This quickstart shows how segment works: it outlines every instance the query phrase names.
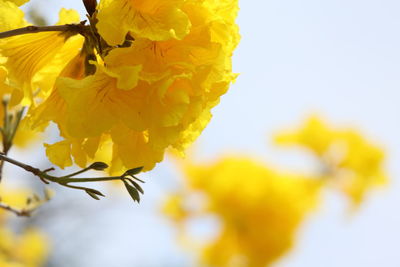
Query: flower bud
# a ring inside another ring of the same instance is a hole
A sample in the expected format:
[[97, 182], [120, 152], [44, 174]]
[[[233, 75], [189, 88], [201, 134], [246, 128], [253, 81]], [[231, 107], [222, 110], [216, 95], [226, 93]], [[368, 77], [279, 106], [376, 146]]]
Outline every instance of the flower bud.
[[96, 162], [92, 163], [89, 167], [90, 169], [99, 170], [97, 171], [102, 171], [107, 168], [109, 167], [106, 163], [102, 162]]

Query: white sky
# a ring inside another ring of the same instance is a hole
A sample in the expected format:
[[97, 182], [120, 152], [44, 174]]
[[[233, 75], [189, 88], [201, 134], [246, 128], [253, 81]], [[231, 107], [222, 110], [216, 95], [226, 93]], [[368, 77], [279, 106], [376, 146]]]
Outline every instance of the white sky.
[[[234, 58], [234, 69], [241, 74], [237, 81], [214, 111], [214, 118], [199, 140], [197, 148], [202, 158], [215, 157], [227, 150], [256, 153], [277, 164], [301, 165], [290, 151], [276, 149], [269, 144], [267, 136], [279, 129], [296, 124], [309, 113], [315, 111], [320, 112], [337, 125], [354, 125], [385, 146], [388, 151], [388, 169], [391, 175], [391, 184], [386, 190], [372, 195], [355, 215], [347, 216], [344, 203], [335, 195], [329, 194], [320, 213], [312, 217], [300, 232], [297, 246], [288, 257], [277, 265], [281, 267], [353, 267], [400, 266], [398, 252], [400, 216], [398, 204], [400, 200], [398, 177], [400, 173], [400, 126], [398, 102], [400, 97], [400, 34], [400, 2], [395, 0], [274, 0], [260, 1], [242, 0], [238, 22], [241, 29], [242, 40]], [[146, 175], [149, 181], [145, 186], [146, 195], [141, 206], [134, 206], [126, 197], [116, 203], [105, 200], [88, 204], [86, 217], [80, 219], [88, 225], [82, 233], [91, 241], [97, 235], [96, 245], [88, 245], [81, 262], [81, 266], [186, 266], [188, 262], [176, 247], [173, 234], [166, 223], [151, 211], [170, 187], [174, 172], [162, 163], [156, 170]], [[60, 1], [30, 0], [40, 4], [40, 11], [44, 13], [48, 10], [55, 14], [58, 7], [81, 7], [80, 1]], [[59, 237], [57, 245], [61, 246], [59, 255], [74, 246], [70, 236]], [[84, 202], [86, 197], [78, 193], [73, 196]], [[65, 216], [56, 222], [69, 219]]]

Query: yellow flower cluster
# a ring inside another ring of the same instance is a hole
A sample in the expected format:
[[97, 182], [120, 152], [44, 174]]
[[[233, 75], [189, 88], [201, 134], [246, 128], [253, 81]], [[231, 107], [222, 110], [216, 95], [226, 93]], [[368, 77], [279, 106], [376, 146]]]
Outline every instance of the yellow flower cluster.
[[[212, 165], [186, 166], [185, 171], [187, 181], [194, 192], [200, 192], [205, 195], [206, 200], [197, 212], [203, 212], [216, 214], [221, 222], [221, 231], [217, 238], [203, 248], [202, 260], [206, 266], [243, 266], [262, 267], [274, 261], [290, 248], [294, 240], [294, 233], [309, 212], [314, 208], [317, 201], [320, 184], [317, 180], [309, 179], [300, 175], [277, 172], [254, 160], [242, 157], [226, 157]], [[193, 216], [196, 211], [186, 210], [176, 194], [167, 202], [164, 208], [165, 212], [179, 222]]]
[[[323, 168], [323, 172], [316, 171], [307, 176], [272, 169], [257, 160], [240, 156], [225, 157], [212, 164], [195, 165], [189, 162], [182, 165], [185, 178], [185, 189], [169, 198], [164, 205], [164, 211], [179, 227], [184, 238], [190, 237], [185, 230], [185, 222], [195, 219], [204, 214], [214, 214], [219, 220], [221, 225], [218, 237], [201, 247], [201, 259], [206, 266], [227, 267], [233, 266], [260, 267], [268, 266], [286, 253], [293, 245], [297, 230], [308, 214], [317, 206], [320, 194], [326, 186], [339, 185], [348, 196], [358, 205], [366, 191], [376, 183], [385, 180], [383, 168], [383, 151], [378, 147], [366, 141], [360, 134], [353, 130], [333, 130], [317, 117], [311, 117], [300, 130], [279, 133], [276, 141], [280, 144], [288, 144], [304, 146], [314, 152]], [[201, 204], [193, 205], [192, 196], [202, 194]]]
[[26, 230], [21, 234], [17, 235], [8, 229], [0, 226], [0, 266], [5, 267], [37, 267], [44, 266], [45, 261], [47, 257], [48, 250], [47, 245], [47, 240], [42, 233], [34, 229], [30, 229]]
[[379, 147], [369, 141], [359, 133], [353, 129], [336, 129], [329, 126], [321, 119], [314, 115], [308, 119], [300, 129], [283, 132], [276, 136], [276, 143], [282, 145], [299, 146], [304, 148], [313, 153], [322, 164], [322, 169], [321, 176], [325, 177], [327, 181], [341, 189], [356, 205], [361, 203], [367, 190], [375, 186], [384, 184], [388, 180], [384, 168], [384, 151]]
[[[238, 28], [235, 22], [238, 9], [237, 0], [153, 0], [101, 0], [90, 18], [90, 26], [81, 25], [78, 36], [74, 31], [31, 33], [0, 40], [0, 67], [4, 72], [3, 84], [11, 93], [11, 104], [30, 105], [29, 115], [32, 127], [42, 129], [51, 121], [57, 124], [63, 140], [47, 146], [47, 155], [52, 162], [61, 167], [69, 166], [74, 162], [83, 167], [88, 160], [101, 159], [112, 166], [111, 170], [144, 166], [144, 170], [149, 170], [162, 160], [165, 150], [170, 147], [181, 151], [196, 138], [207, 124], [211, 116], [210, 110], [219, 102], [220, 96], [225, 93], [236, 75], [232, 73], [231, 59], [233, 51], [239, 40]], [[0, 19], [5, 22], [3, 31], [27, 25], [21, 10], [10, 2], [0, 0]], [[61, 10], [58, 24], [79, 23], [79, 18], [73, 10]]]
[[[25, 229], [21, 234], [15, 234], [7, 225], [7, 221], [11, 215], [11, 213], [0, 209], [0, 267], [39, 267], [44, 265], [47, 258], [49, 249], [48, 245], [48, 241], [44, 234], [35, 228], [31, 228]], [[26, 206], [26, 192], [20, 191], [8, 190], [1, 190], [1, 202], [16, 208], [21, 208]]]

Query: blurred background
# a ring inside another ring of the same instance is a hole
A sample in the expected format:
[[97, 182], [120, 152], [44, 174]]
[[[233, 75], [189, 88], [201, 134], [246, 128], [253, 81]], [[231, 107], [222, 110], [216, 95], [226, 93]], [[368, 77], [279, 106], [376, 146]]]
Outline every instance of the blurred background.
[[[397, 245], [400, 238], [400, 215], [398, 209], [400, 186], [397, 179], [400, 173], [400, 123], [398, 113], [400, 58], [400, 17], [398, 13], [400, 2], [393, 0], [339, 0], [331, 1], [303, 0], [269, 1], [240, 1], [239, 23], [242, 40], [233, 57], [234, 71], [241, 74], [213, 112], [213, 119], [190, 151], [199, 160], [209, 160], [230, 153], [253, 155], [273, 165], [293, 170], [306, 170], [312, 168], [312, 160], [300, 151], [278, 148], [271, 144], [273, 134], [280, 129], [298, 125], [310, 114], [317, 113], [335, 125], [352, 126], [385, 149], [386, 167], [390, 180], [387, 186], [369, 193], [357, 212], [348, 212], [344, 197], [331, 191], [324, 194], [323, 205], [303, 222], [297, 234], [295, 246], [273, 266], [279, 267], [322, 266], [379, 266], [396, 267], [400, 264]], [[140, 205], [132, 202], [123, 188], [107, 186], [107, 198], [97, 201], [80, 192], [71, 191], [54, 186], [56, 197], [44, 206], [29, 220], [19, 218], [15, 220], [15, 225], [34, 224], [49, 236], [51, 250], [47, 266], [105, 266], [136, 266], [145, 267], [168, 266], [175, 267], [196, 266], [195, 256], [182, 249], [177, 240], [177, 229], [160, 211], [168, 194], [180, 187], [181, 175], [172, 160], [167, 159], [153, 170], [140, 176], [145, 182], [145, 194]], [[60, 1], [32, 0], [22, 8], [31, 15], [45, 18], [46, 25], [56, 23], [60, 7], [77, 9], [84, 19], [85, 13], [81, 1]], [[30, 152], [15, 149], [10, 155], [44, 168], [49, 166], [42, 145], [35, 145]], [[215, 235], [217, 224], [211, 217], [190, 224], [190, 231], [195, 235], [205, 238]], [[16, 176], [23, 182], [35, 180], [7, 165], [5, 177]]]

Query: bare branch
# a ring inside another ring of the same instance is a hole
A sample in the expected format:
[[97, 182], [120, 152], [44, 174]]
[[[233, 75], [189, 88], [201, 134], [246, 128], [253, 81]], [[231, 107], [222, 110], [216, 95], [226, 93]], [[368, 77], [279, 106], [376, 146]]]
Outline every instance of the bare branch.
[[108, 165], [102, 162], [96, 162], [85, 168], [81, 170], [65, 176], [58, 177], [47, 174], [47, 170], [43, 171], [39, 169], [18, 161], [8, 157], [4, 153], [0, 153], [0, 160], [6, 161], [27, 171], [32, 173], [45, 183], [53, 182], [58, 184], [62, 186], [85, 191], [88, 194], [93, 198], [98, 199], [100, 198], [97, 196], [105, 196], [99, 191], [91, 188], [72, 185], [70, 183], [100, 182], [107, 181], [114, 181], [118, 180], [123, 182], [126, 188], [134, 201], [140, 202], [140, 196], [139, 192], [143, 194], [143, 189], [137, 183], [127, 176], [129, 176], [138, 181], [143, 182], [143, 181], [134, 176], [142, 171], [143, 167], [139, 167], [128, 170], [120, 176], [97, 177], [87, 178], [73, 178], [72, 176], [78, 175], [91, 169], [94, 170], [102, 170]]
[[29, 172], [33, 173], [34, 175], [39, 176], [41, 172], [40, 170], [31, 166], [20, 162], [10, 158], [5, 155], [6, 154], [0, 153], [0, 158], [1, 160], [6, 161], [14, 165], [24, 169]]
[[4, 203], [1, 203], [0, 201], [0, 208], [13, 213], [18, 216], [25, 217], [30, 217], [32, 213], [32, 212], [36, 210], [36, 208], [28, 209], [18, 209], [10, 206]]
[[34, 25], [29, 26], [0, 33], [0, 39], [14, 36], [33, 33], [46, 32], [55, 32], [53, 31], [62, 32], [68, 32], [78, 34], [78, 33], [82, 34], [87, 26], [84, 25], [86, 21], [82, 21], [81, 23], [77, 24], [56, 25], [52, 26], [32, 26]]

